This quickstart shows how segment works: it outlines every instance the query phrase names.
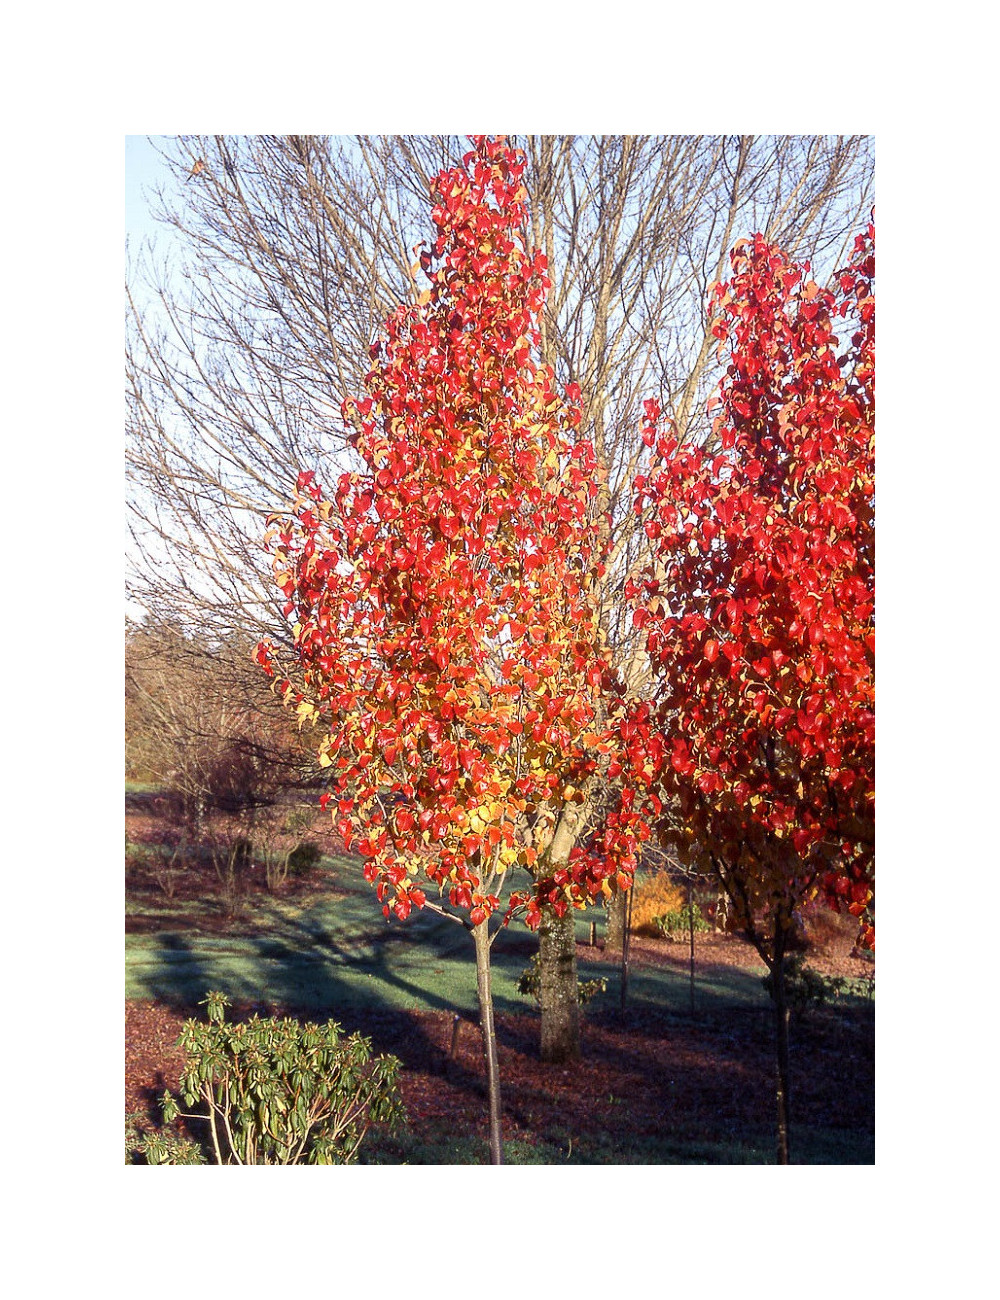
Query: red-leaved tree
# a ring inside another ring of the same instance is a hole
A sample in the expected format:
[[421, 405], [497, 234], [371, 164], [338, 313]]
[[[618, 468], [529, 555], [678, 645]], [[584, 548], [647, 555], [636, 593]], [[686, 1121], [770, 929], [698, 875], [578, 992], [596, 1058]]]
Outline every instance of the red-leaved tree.
[[674, 824], [673, 837], [692, 860], [713, 869], [730, 897], [734, 921], [753, 943], [772, 975], [777, 1027], [778, 1159], [788, 1160], [788, 1051], [784, 963], [798, 908], [817, 895], [859, 916], [863, 942], [874, 943], [874, 296], [874, 226], [857, 238], [851, 264], [825, 289], [759, 235], [735, 246], [730, 280], [714, 288], [714, 331], [728, 364], [718, 393], [715, 438], [708, 448], [679, 445], [650, 401], [642, 437], [657, 453], [649, 473], [637, 482], [636, 509], [654, 546], [655, 561], [645, 578], [628, 589], [655, 677], [654, 699], [637, 714], [659, 737], [657, 784]]
[[439, 173], [432, 185], [434, 238], [412, 269], [427, 284], [416, 305], [399, 307], [372, 348], [366, 397], [344, 404], [362, 466], [324, 489], [313, 468], [299, 474], [295, 509], [271, 529], [276, 574], [293, 628], [298, 661], [288, 675], [265, 644], [257, 654], [299, 715], [323, 723], [319, 760], [331, 776], [330, 807], [345, 844], [360, 852], [387, 917], [406, 918], [413, 908], [432, 907], [467, 926], [475, 942], [482, 1033], [490, 1093], [490, 1159], [501, 1161], [499, 1081], [490, 982], [490, 949], [500, 925], [520, 914], [532, 928], [631, 882], [638, 837], [649, 833], [626, 795], [597, 830], [589, 825], [591, 788], [623, 759], [592, 588], [602, 572], [602, 530], [594, 506], [598, 488], [593, 447], [579, 436], [579, 389], [558, 392], [551, 369], [538, 363], [538, 319], [548, 285], [545, 258], [525, 247], [524, 157], [501, 140], [475, 136], [461, 167]]

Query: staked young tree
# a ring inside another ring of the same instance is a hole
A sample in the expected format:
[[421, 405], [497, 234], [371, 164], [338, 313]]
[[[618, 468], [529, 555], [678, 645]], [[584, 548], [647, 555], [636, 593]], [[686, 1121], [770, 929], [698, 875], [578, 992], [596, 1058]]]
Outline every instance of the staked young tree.
[[732, 921], [751, 941], [771, 974], [775, 1009], [779, 1162], [788, 1162], [788, 1042], [784, 971], [797, 909], [817, 895], [859, 917], [863, 941], [874, 944], [874, 225], [857, 237], [850, 262], [825, 289], [809, 278], [810, 264], [795, 262], [759, 235], [735, 245], [730, 280], [715, 287], [713, 332], [727, 363], [717, 398], [713, 446], [683, 444], [652, 400], [647, 404], [644, 440], [656, 452], [653, 466], [637, 480], [636, 514], [654, 547], [653, 563], [626, 591], [657, 683], [651, 700], [636, 708], [636, 720], [653, 729], [658, 787], [669, 815], [663, 831], [690, 862], [712, 869], [731, 899]]
[[[184, 136], [165, 150], [180, 184], [161, 204], [178, 251], [172, 265], [156, 268], [139, 255], [130, 274], [128, 368], [129, 423], [130, 595], [160, 617], [178, 615], [208, 638], [229, 627], [288, 644], [281, 611], [258, 545], [262, 519], [284, 506], [298, 470], [342, 457], [345, 471], [359, 465], [338, 416], [343, 399], [362, 390], [371, 338], [397, 306], [414, 303], [424, 286], [410, 253], [434, 175], [457, 164], [468, 145], [459, 137]], [[635, 436], [642, 398], [654, 392], [684, 437], [699, 442], [712, 436], [703, 405], [716, 375], [714, 345], [704, 308], [708, 285], [721, 276], [732, 240], [740, 230], [757, 229], [799, 254], [831, 266], [871, 198], [871, 142], [867, 137], [525, 136], [528, 241], [546, 255], [551, 286], [539, 324], [539, 359], [553, 368], [561, 385], [580, 385], [581, 430], [593, 445], [601, 485], [590, 514], [608, 530], [607, 566], [593, 593], [620, 680], [636, 698], [648, 694], [651, 680], [623, 600], [624, 584], [650, 559], [649, 543], [631, 512], [632, 480], [649, 455]], [[551, 918], [562, 977], [545, 979], [542, 1017], [551, 1028], [555, 1004], [567, 1006], [577, 983], [570, 920]], [[578, 1051], [572, 1012], [562, 1016], [565, 1055]]]
[[647, 826], [629, 791], [598, 822], [592, 788], [622, 762], [621, 706], [593, 592], [602, 575], [607, 530], [589, 516], [600, 482], [592, 444], [581, 436], [577, 386], [560, 395], [552, 369], [540, 361], [538, 321], [548, 285], [545, 255], [525, 247], [524, 156], [500, 139], [473, 137], [474, 149], [432, 181], [434, 240], [413, 265], [427, 282], [413, 307], [396, 309], [373, 347], [365, 398], [344, 403], [363, 470], [343, 473], [325, 490], [313, 470], [299, 473], [296, 511], [274, 519], [271, 535], [276, 576], [293, 629], [296, 659], [285, 677], [278, 648], [263, 642], [258, 657], [299, 717], [323, 724], [319, 760], [331, 775], [329, 802], [346, 847], [357, 846], [388, 920], [427, 906], [463, 924], [474, 938], [482, 1036], [489, 1087], [491, 1160], [501, 1163], [500, 1098], [489, 957], [500, 924], [520, 915], [544, 935], [549, 921], [629, 884]]

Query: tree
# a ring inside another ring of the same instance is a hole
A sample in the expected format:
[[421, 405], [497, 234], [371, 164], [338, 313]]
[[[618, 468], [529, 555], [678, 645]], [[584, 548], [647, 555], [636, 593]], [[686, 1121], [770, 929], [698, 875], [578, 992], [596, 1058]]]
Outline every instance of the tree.
[[874, 943], [874, 461], [874, 226], [857, 238], [851, 262], [826, 289], [760, 235], [735, 245], [731, 280], [715, 287], [713, 332], [728, 361], [716, 403], [715, 450], [682, 444], [652, 401], [647, 403], [644, 438], [658, 458], [637, 484], [636, 512], [655, 548], [655, 564], [627, 589], [657, 684], [653, 700], [635, 713], [653, 731], [658, 787], [673, 820], [668, 832], [692, 861], [711, 865], [731, 900], [734, 921], [752, 942], [771, 974], [776, 1020], [779, 1161], [788, 1161], [788, 1045], [783, 973], [797, 907], [818, 894], [859, 916], [865, 941]]
[[[313, 468], [299, 472], [295, 512], [276, 518], [271, 534], [276, 577], [293, 630], [297, 666], [283, 677], [277, 648], [263, 643], [258, 656], [300, 718], [323, 722], [319, 761], [330, 772], [333, 819], [348, 848], [356, 844], [388, 920], [426, 905], [466, 926], [474, 939], [483, 1046], [490, 1092], [490, 1159], [501, 1162], [499, 1080], [490, 978], [490, 950], [501, 925], [520, 915], [544, 936], [552, 920], [629, 884], [645, 825], [628, 792], [597, 826], [591, 789], [621, 761], [616, 726], [618, 706], [593, 591], [602, 574], [604, 526], [591, 515], [599, 488], [593, 446], [578, 434], [581, 413], [575, 384], [560, 395], [552, 369], [539, 361], [539, 318], [548, 285], [545, 256], [525, 246], [524, 157], [500, 139], [473, 137], [474, 148], [432, 182], [434, 240], [412, 266], [426, 283], [413, 306], [396, 308], [372, 349], [366, 397], [344, 403], [363, 470], [342, 473], [328, 495]], [[528, 874], [524, 884], [508, 884], [520, 868]]]
[[279, 787], [302, 777], [307, 753], [303, 739], [263, 684], [251, 661], [253, 647], [245, 638], [208, 645], [190, 636], [179, 624], [151, 622], [126, 627], [126, 773], [156, 782], [176, 795], [186, 815], [198, 826], [205, 812], [212, 807], [235, 810], [267, 801]]
[[[358, 465], [337, 415], [343, 399], [362, 390], [370, 340], [383, 319], [424, 291], [410, 251], [434, 176], [457, 165], [467, 146], [459, 137], [184, 136], [167, 148], [178, 183], [174, 200], [164, 192], [161, 212], [182, 250], [167, 267], [152, 267], [138, 256], [129, 277], [128, 464], [134, 540], [130, 555], [130, 594], [154, 614], [178, 614], [210, 640], [229, 628], [289, 642], [258, 543], [262, 519], [286, 505], [285, 492], [300, 467], [342, 458], [344, 470]], [[553, 368], [561, 385], [580, 385], [581, 432], [591, 442], [602, 478], [596, 514], [608, 524], [608, 563], [592, 592], [620, 680], [637, 699], [650, 687], [638, 637], [624, 609], [623, 586], [648, 561], [650, 544], [630, 510], [633, 479], [646, 454], [635, 435], [641, 394], [655, 392], [685, 438], [698, 442], [711, 435], [703, 407], [715, 375], [713, 340], [704, 312], [707, 286], [721, 275], [736, 230], [757, 229], [796, 253], [836, 264], [842, 244], [868, 205], [872, 174], [871, 140], [863, 136], [563, 136], [523, 136], [531, 245], [544, 251], [551, 288], [539, 321], [539, 359]], [[576, 975], [571, 917], [549, 915], [542, 942], [547, 953], [542, 1011], [547, 1037], [571, 1056]], [[601, 797], [616, 805], [622, 792], [614, 779]]]

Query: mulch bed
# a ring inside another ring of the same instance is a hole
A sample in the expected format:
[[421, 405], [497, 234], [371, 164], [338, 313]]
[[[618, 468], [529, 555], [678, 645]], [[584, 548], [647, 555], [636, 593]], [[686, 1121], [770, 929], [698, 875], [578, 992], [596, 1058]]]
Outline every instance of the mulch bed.
[[[535, 1011], [497, 1015], [505, 1139], [554, 1141], [561, 1134], [604, 1132], [625, 1150], [632, 1141], [662, 1133], [666, 1124], [707, 1142], [774, 1124], [773, 1027], [768, 1011], [734, 1009], [695, 1017], [622, 1010], [609, 995], [587, 1007], [582, 1024], [582, 1061], [571, 1066], [543, 1065], [539, 1059], [539, 1018]], [[401, 1092], [413, 1128], [440, 1126], [467, 1134], [486, 1135], [485, 1079], [478, 1025], [462, 1020], [453, 1056], [454, 1017], [446, 1012], [368, 1012], [356, 1024], [332, 1007], [332, 1018], [372, 1039], [375, 1049], [397, 1055], [402, 1062]], [[874, 1016], [863, 1011], [852, 1018], [819, 1012], [792, 1025], [792, 1071], [793, 1123], [869, 1132], [874, 1129]], [[135, 1001], [126, 1003], [125, 1052], [125, 1111], [159, 1123], [158, 1098], [166, 1086], [175, 1091], [183, 1061], [176, 1042], [185, 1018], [203, 1016], [204, 1008]], [[822, 974], [858, 977], [872, 973], [871, 963], [852, 955], [849, 927], [830, 919], [815, 936], [808, 963]], [[759, 971], [761, 962], [748, 944], [732, 936], [712, 934], [696, 938], [695, 978], [706, 978], [721, 966]], [[127, 830], [132, 843], [171, 842], [159, 799], [135, 794], [127, 799]], [[690, 961], [687, 943], [632, 936], [630, 968], [669, 967], [686, 976]], [[218, 886], [211, 864], [193, 862], [176, 882], [176, 899], [211, 899]], [[197, 929], [230, 932], [233, 923], [220, 906], [197, 909]], [[131, 871], [129, 893], [158, 896], [158, 883], [143, 863]], [[231, 1015], [297, 1013], [292, 1006], [235, 1007]], [[131, 916], [127, 929], [158, 929], [156, 916]], [[600, 949], [579, 945], [578, 957], [590, 963], [605, 961]], [[314, 884], [289, 880], [287, 894], [309, 893]], [[311, 834], [322, 843], [328, 833], [321, 818]], [[251, 878], [246, 885], [251, 893], [263, 893], [264, 881]]]
[[[773, 1124], [773, 1029], [767, 1011], [737, 1010], [691, 1019], [591, 1004], [582, 1025], [582, 1061], [572, 1066], [545, 1065], [538, 1060], [539, 1024], [537, 1013], [497, 1016], [505, 1139], [552, 1140], [555, 1133], [603, 1132], [625, 1144], [662, 1133], [666, 1122], [705, 1142]], [[486, 1136], [484, 1072], [478, 1026], [469, 1020], [460, 1023], [455, 1056], [451, 1055], [454, 1019], [449, 1013], [378, 1011], [356, 1023], [335, 1014], [347, 1030], [360, 1029], [380, 1051], [392, 1052], [403, 1061], [401, 1092], [411, 1123]], [[792, 1077], [795, 1122], [805, 1125], [869, 1131], [873, 1130], [874, 1020], [862, 1015], [851, 1025], [842, 1016], [818, 1013], [793, 1024]], [[126, 1003], [126, 1111], [158, 1122], [157, 1098], [165, 1086], [175, 1090], [183, 1058], [175, 1043], [184, 1019], [204, 1011], [145, 1002]], [[741, 941], [714, 935], [696, 944], [696, 972], [703, 976], [719, 965], [755, 967], [756, 955]], [[687, 972], [689, 957], [683, 946], [633, 938], [631, 965], [671, 965]], [[810, 956], [811, 965], [829, 974], [858, 974], [871, 968], [848, 954], [849, 944]], [[294, 1014], [294, 1007], [234, 1007], [235, 1014]], [[579, 957], [593, 962], [599, 953], [580, 945]]]

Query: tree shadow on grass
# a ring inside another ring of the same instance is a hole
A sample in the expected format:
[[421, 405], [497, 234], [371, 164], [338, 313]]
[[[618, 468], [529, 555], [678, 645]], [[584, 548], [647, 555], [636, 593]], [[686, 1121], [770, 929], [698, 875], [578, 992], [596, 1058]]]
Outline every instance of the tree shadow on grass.
[[[408, 1067], [448, 1074], [450, 1082], [480, 1091], [481, 1080], [449, 1058], [452, 1022], [456, 1014], [478, 1028], [474, 946], [465, 927], [422, 913], [403, 924], [387, 924], [368, 907], [345, 908], [334, 918], [326, 907], [308, 907], [292, 916], [277, 909], [266, 934], [205, 935], [190, 931], [169, 932], [132, 944], [127, 953], [129, 997], [149, 998], [187, 1017], [204, 1017], [203, 1001], [210, 990], [223, 992], [234, 1003], [234, 1015], [292, 1014], [301, 1019], [334, 1020], [347, 1032], [358, 1031], [371, 1040], [376, 1051], [392, 1051]], [[526, 960], [524, 942], [509, 944], [499, 958], [509, 986]], [[413, 1016], [413, 1011], [441, 1013], [439, 1026]], [[497, 1000], [503, 1009], [519, 1010], [512, 993]]]
[[[620, 1011], [620, 970], [608, 962], [580, 960], [580, 978], [607, 978], [608, 991], [585, 1009], [582, 1066], [563, 1071], [538, 1062], [539, 1016], [534, 1004], [516, 994], [517, 979], [537, 948], [529, 932], [513, 928], [499, 933], [493, 953], [505, 1116], [529, 1129], [541, 1113], [554, 1133], [592, 1132], [598, 1115], [596, 1144], [580, 1158], [605, 1163], [618, 1150], [627, 1162], [672, 1161], [670, 1142], [685, 1143], [687, 1133], [718, 1134], [722, 1153], [751, 1133], [768, 1133], [773, 1092], [770, 1005], [756, 973], [728, 967], [702, 972], [695, 984], [697, 1018], [691, 1020], [688, 975], [673, 968], [632, 968], [625, 1019]], [[441, 1076], [456, 1104], [484, 1097], [473, 945], [465, 928], [424, 911], [403, 922], [385, 923], [369, 893], [357, 890], [331, 899], [275, 900], [249, 934], [203, 935], [188, 930], [138, 939], [128, 947], [129, 996], [153, 998], [185, 1015], [204, 1016], [198, 1003], [215, 988], [231, 998], [239, 1015], [286, 1013], [305, 1019], [337, 1021], [347, 1032], [361, 1031], [377, 1052], [392, 1052], [410, 1070]], [[450, 1051], [455, 1014], [465, 1022], [455, 1060]], [[863, 1131], [868, 1123], [862, 1097], [852, 1122]], [[727, 1162], [708, 1153], [700, 1163]], [[607, 1083], [607, 1097], [593, 1093]]]

